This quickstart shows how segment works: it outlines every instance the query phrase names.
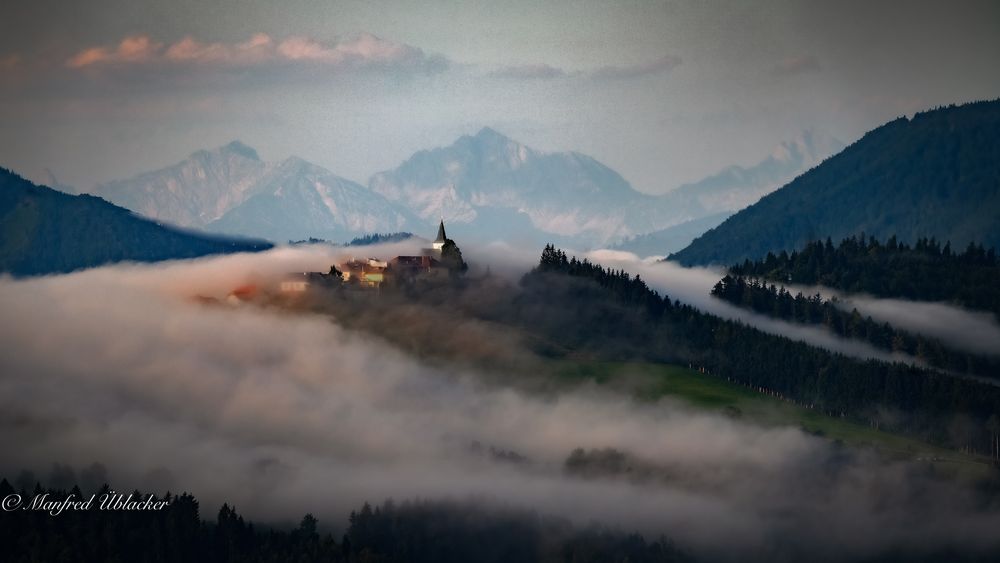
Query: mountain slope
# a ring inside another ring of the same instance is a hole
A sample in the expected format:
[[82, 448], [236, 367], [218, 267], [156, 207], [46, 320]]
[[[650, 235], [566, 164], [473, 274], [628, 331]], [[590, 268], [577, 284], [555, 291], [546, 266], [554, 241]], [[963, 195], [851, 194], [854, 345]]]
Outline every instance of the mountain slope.
[[684, 222], [665, 229], [637, 236], [629, 239], [612, 247], [613, 249], [631, 252], [641, 257], [657, 256], [661, 257], [684, 248], [700, 235], [723, 222], [731, 213], [726, 211]]
[[663, 198], [640, 193], [632, 188], [619, 174], [588, 156], [577, 153], [546, 153], [529, 148], [489, 128], [483, 128], [476, 136], [464, 136], [448, 147], [419, 152], [395, 169], [377, 174], [368, 183], [371, 190], [411, 209], [424, 220], [433, 221], [440, 217], [452, 224], [476, 224], [486, 209], [495, 213], [503, 210], [527, 215], [534, 227], [545, 233], [573, 236], [596, 243], [657, 229], [675, 222]]
[[414, 216], [359, 185], [296, 157], [275, 164], [261, 161], [255, 150], [239, 142], [235, 141], [218, 149], [197, 151], [180, 163], [127, 180], [108, 183], [95, 188], [92, 192], [146, 216], [185, 227], [206, 228], [213, 231], [245, 236], [263, 237], [278, 241], [309, 238], [336, 238], [372, 232], [387, 232], [416, 228]]
[[250, 196], [242, 203], [226, 212], [223, 216], [207, 225], [209, 231], [234, 234], [251, 234], [277, 241], [296, 240], [311, 237], [335, 240], [365, 233], [394, 232], [418, 228], [420, 221], [407, 211], [392, 204], [381, 196], [360, 185], [335, 175], [327, 170], [295, 157], [291, 157], [275, 167], [256, 182]]
[[690, 246], [670, 257], [684, 264], [731, 264], [749, 258], [760, 258], [768, 252], [800, 248], [812, 240], [830, 237], [836, 240], [862, 232], [884, 239], [896, 234], [900, 241], [913, 242], [921, 236], [949, 240], [956, 249], [975, 241], [991, 247], [1000, 247], [1000, 100], [938, 109], [915, 115], [913, 119], [899, 118], [870, 132], [851, 146], [693, 241]]
[[255, 150], [235, 140], [226, 146], [211, 150], [199, 150], [183, 161], [162, 169], [141, 174], [130, 179], [111, 182], [95, 187], [91, 193], [147, 217], [185, 227], [200, 228], [219, 218], [229, 210], [245, 201], [252, 194], [257, 183], [267, 172], [270, 166], [261, 161]]
[[35, 185], [10, 171], [0, 168], [0, 271], [22, 276], [66, 272], [118, 261], [154, 261], [202, 256], [208, 254], [263, 250], [271, 246], [263, 242], [205, 236], [169, 228], [139, 217], [127, 210], [90, 195], [70, 195], [42, 186]]
[[755, 165], [747, 167], [735, 165], [727, 167], [719, 172], [694, 183], [686, 184], [667, 194], [677, 208], [686, 209], [688, 214], [694, 217], [740, 210], [785, 184], [799, 174], [819, 164], [824, 159], [843, 150], [844, 144], [835, 138], [807, 129], [798, 137], [780, 144], [764, 159]]

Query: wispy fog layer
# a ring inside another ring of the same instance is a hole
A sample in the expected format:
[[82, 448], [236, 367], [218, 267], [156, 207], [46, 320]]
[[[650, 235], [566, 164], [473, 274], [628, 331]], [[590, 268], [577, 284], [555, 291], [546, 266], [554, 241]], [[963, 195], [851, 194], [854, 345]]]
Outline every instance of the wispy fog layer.
[[988, 313], [968, 310], [942, 303], [917, 302], [908, 300], [879, 298], [863, 295], [840, 296], [840, 304], [845, 310], [857, 309], [861, 314], [905, 330], [938, 339], [956, 349], [983, 355], [1000, 355], [1000, 328], [992, 314]]
[[[956, 349], [978, 354], [1000, 355], [1000, 326], [993, 315], [989, 313], [969, 310], [944, 303], [914, 301], [902, 299], [881, 298], [863, 294], [848, 294], [823, 286], [809, 286], [793, 284], [782, 284], [793, 294], [800, 292], [807, 296], [819, 294], [825, 299], [836, 298], [840, 307], [848, 312], [856, 308], [863, 316], [871, 316], [875, 321], [886, 322], [900, 329], [938, 339]], [[720, 271], [711, 273], [715, 278], [712, 285], [724, 274]], [[623, 257], [626, 261], [632, 258]]]
[[640, 259], [633, 254], [620, 251], [600, 250], [586, 254], [588, 258], [607, 267], [624, 270], [632, 274], [638, 274], [652, 288], [699, 309], [723, 318], [740, 321], [769, 333], [781, 335], [829, 350], [862, 359], [875, 359], [920, 364], [917, 359], [905, 354], [882, 351], [862, 341], [842, 338], [821, 326], [806, 326], [776, 319], [737, 307], [711, 295], [712, 288], [724, 274], [722, 270], [707, 268], [687, 268], [672, 262], [659, 262]]
[[[310, 510], [328, 524], [341, 526], [349, 509], [386, 498], [475, 498], [527, 507], [585, 522], [593, 520], [671, 537], [695, 553], [734, 560], [833, 560], [874, 554], [894, 546], [917, 552], [955, 546], [972, 551], [999, 547], [1000, 514], [963, 486], [930, 478], [917, 466], [877, 461], [873, 456], [842, 451], [793, 428], [766, 428], [690, 410], [674, 403], [640, 404], [595, 387], [542, 397], [482, 383], [475, 373], [426, 365], [373, 337], [342, 329], [333, 319], [258, 308], [205, 306], [189, 298], [194, 295], [222, 296], [239, 284], [302, 269], [326, 270], [340, 249], [313, 247], [155, 265], [126, 265], [26, 281], [0, 280], [0, 461], [6, 476], [24, 467], [44, 474], [54, 461], [81, 467], [97, 460], [107, 466], [116, 487], [189, 490], [205, 502], [205, 516], [224, 500], [257, 521], [292, 521]], [[618, 476], [584, 478], [567, 474], [563, 462], [575, 448], [617, 448], [648, 469], [641, 479]], [[699, 294], [710, 272], [636, 265], [653, 285], [668, 284], [672, 294], [719, 312], [719, 305]], [[528, 460], [517, 464], [488, 456], [488, 447], [517, 452]], [[407, 245], [350, 250], [346, 253], [389, 255]], [[515, 271], [517, 263], [502, 264], [500, 248], [493, 269]]]

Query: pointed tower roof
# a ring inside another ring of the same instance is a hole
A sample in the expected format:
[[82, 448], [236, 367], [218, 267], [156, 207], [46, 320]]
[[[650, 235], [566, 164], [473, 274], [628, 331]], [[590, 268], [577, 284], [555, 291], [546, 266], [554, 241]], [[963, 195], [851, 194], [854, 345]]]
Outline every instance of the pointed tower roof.
[[434, 242], [437, 243], [445, 243], [447, 239], [443, 222], [443, 217], [440, 222], [437, 237]]

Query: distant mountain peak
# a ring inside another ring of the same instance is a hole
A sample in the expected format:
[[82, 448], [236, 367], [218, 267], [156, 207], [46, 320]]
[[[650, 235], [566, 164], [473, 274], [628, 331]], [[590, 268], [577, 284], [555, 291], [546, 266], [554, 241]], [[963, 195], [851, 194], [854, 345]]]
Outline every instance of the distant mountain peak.
[[286, 171], [297, 171], [303, 173], [308, 173], [331, 174], [330, 172], [300, 157], [292, 155], [277, 165], [279, 168]]
[[199, 160], [221, 158], [236, 156], [251, 161], [258, 162], [262, 162], [256, 150], [238, 140], [235, 140], [227, 144], [213, 149], [200, 149], [190, 154], [189, 159]]
[[670, 211], [654, 205], [660, 201], [635, 191], [619, 174], [590, 157], [578, 153], [537, 151], [489, 127], [484, 127], [474, 135], [463, 135], [451, 145], [417, 153], [397, 167], [374, 175], [369, 182], [369, 189], [411, 210], [427, 222], [436, 222], [441, 215], [458, 225], [474, 224], [478, 232], [503, 237], [513, 236], [502, 223], [515, 217], [525, 218], [527, 228], [560, 236], [579, 237], [583, 244], [600, 244], [623, 236], [659, 229], [669, 222], [660, 218]]
[[97, 187], [95, 193], [145, 216], [184, 227], [204, 228], [210, 231], [278, 240], [298, 240], [311, 237], [334, 239], [372, 232], [393, 232], [413, 228], [419, 222], [409, 212], [390, 203], [381, 196], [322, 167], [295, 156], [273, 163], [261, 161], [255, 150], [239, 141], [234, 141], [226, 145], [194, 153], [192, 157], [168, 167]]
[[220, 152], [234, 154], [238, 154], [252, 160], [261, 161], [261, 160], [256, 150], [238, 140], [235, 140], [220, 148]]
[[510, 138], [504, 135], [491, 127], [486, 126], [481, 128], [475, 136], [475, 138], [483, 140], [488, 139], [493, 139], [497, 140], [510, 141]]
[[846, 145], [837, 138], [810, 127], [804, 130], [796, 137], [778, 144], [771, 153], [771, 157], [780, 162], [788, 162], [799, 158], [804, 164], [816, 164], [824, 158], [837, 153], [844, 149]]

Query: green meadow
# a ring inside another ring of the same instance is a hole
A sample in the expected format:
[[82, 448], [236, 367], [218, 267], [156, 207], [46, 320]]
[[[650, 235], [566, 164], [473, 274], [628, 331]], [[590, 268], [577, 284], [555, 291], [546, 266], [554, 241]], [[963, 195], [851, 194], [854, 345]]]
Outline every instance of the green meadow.
[[795, 426], [807, 432], [851, 447], [873, 449], [891, 459], [923, 460], [932, 463], [935, 468], [976, 475], [987, 471], [989, 466], [985, 458], [968, 455], [882, 430], [850, 420], [836, 417], [729, 382], [722, 378], [677, 365], [641, 363], [579, 362], [558, 362], [555, 372], [564, 383], [577, 384], [592, 382], [631, 393], [640, 400], [654, 402], [663, 398], [675, 399], [699, 409], [721, 413], [727, 416], [763, 426]]

